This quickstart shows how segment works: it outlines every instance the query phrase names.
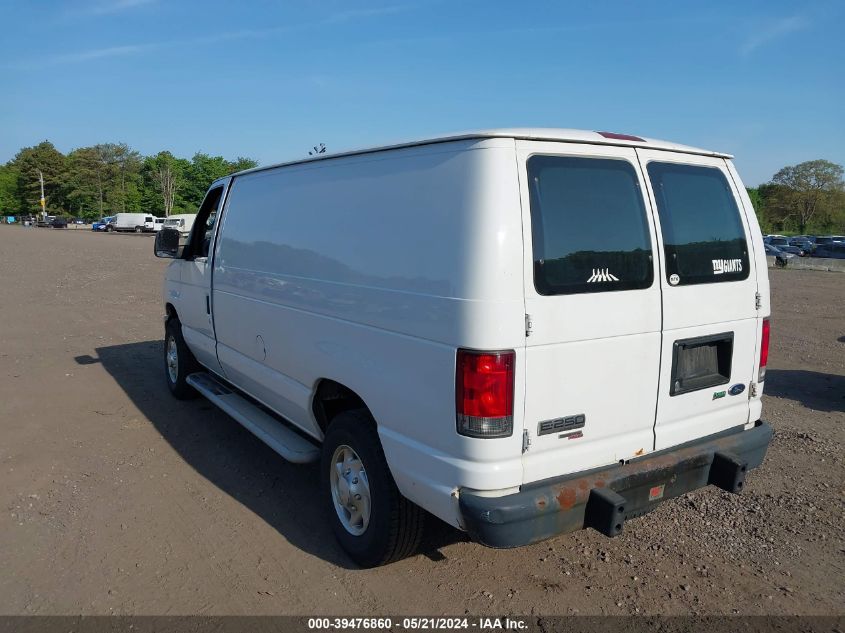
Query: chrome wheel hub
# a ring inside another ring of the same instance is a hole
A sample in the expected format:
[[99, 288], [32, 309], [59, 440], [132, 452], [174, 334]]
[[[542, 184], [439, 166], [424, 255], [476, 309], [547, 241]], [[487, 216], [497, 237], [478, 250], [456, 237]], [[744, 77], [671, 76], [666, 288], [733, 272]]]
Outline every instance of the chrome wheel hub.
[[330, 481], [332, 497], [335, 509], [342, 525], [352, 535], [359, 536], [366, 531], [370, 519], [371, 503], [370, 490], [366, 472], [360, 458], [352, 448], [346, 445], [340, 445], [334, 452], [330, 466]]
[[172, 335], [168, 337], [166, 349], [166, 363], [168, 375], [171, 383], [175, 384], [178, 379], [178, 354], [176, 341]]

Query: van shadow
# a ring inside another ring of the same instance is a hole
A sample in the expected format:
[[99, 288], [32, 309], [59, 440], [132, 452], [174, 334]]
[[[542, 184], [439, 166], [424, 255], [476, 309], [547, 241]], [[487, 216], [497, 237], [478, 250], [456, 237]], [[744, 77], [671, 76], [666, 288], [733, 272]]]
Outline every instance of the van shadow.
[[845, 411], [845, 376], [804, 370], [789, 370], [767, 369], [764, 390], [764, 394], [771, 396], [785, 398], [800, 402], [808, 408], [821, 411], [836, 412]]
[[[326, 561], [347, 569], [358, 569], [336, 543], [321, 501], [318, 464], [295, 465], [286, 461], [231, 418], [205, 399], [178, 401], [171, 396], [164, 381], [161, 340], [96, 348], [97, 357], [86, 355], [76, 357], [75, 362], [84, 365], [100, 362], [143, 414], [187, 463], [210, 482], [252, 511], [275, 529], [291, 544]], [[445, 559], [438, 549], [453, 542], [466, 540], [465, 534], [429, 515], [426, 536], [419, 552], [434, 561]]]

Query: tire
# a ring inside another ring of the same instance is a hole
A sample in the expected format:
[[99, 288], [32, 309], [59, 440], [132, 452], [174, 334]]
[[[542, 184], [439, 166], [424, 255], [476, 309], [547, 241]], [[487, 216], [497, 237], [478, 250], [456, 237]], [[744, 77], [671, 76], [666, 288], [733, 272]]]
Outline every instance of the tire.
[[143, 229], [139, 226], [136, 226], [135, 229], [135, 233], [141, 233]]
[[[341, 412], [336, 416], [329, 427], [322, 447], [321, 468], [322, 495], [333, 531], [340, 545], [355, 563], [366, 569], [397, 561], [413, 554], [418, 547], [424, 528], [424, 511], [401, 495], [390, 472], [377, 434], [375, 421], [365, 409]], [[357, 474], [363, 474], [366, 491], [361, 493], [369, 498], [369, 517], [366, 524], [353, 522], [352, 527], [356, 534], [348, 528], [350, 513], [345, 509], [340, 499], [336, 499], [339, 485], [332, 482], [343, 478], [356, 483], [348, 486], [348, 497], [353, 504], [354, 491], [363, 491], [358, 478], [346, 479], [338, 468], [339, 452], [350, 448], [362, 466]], [[341, 519], [341, 513], [348, 517], [345, 522]]]
[[[202, 369], [185, 342], [181, 330], [181, 324], [177, 318], [172, 318], [167, 321], [165, 328], [165, 334], [163, 360], [165, 378], [171, 393], [176, 398], [182, 400], [192, 399], [198, 396], [198, 392], [185, 381], [189, 375]], [[175, 352], [175, 359], [171, 356], [171, 352]], [[175, 366], [171, 363], [175, 360]]]

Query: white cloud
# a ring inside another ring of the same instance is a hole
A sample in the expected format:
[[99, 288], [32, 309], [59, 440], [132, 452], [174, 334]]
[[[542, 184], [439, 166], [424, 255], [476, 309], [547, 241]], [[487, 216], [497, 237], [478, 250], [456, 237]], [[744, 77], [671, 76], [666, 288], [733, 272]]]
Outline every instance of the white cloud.
[[810, 26], [810, 21], [806, 18], [802, 16], [794, 16], [779, 19], [766, 25], [761, 26], [748, 36], [740, 48], [740, 52], [743, 56], [747, 56], [762, 47], [778, 39], [791, 33], [805, 29]]
[[97, 15], [101, 15], [118, 13], [138, 7], [155, 3], [158, 0], [104, 0], [90, 8], [90, 13]]
[[[234, 40], [259, 39], [297, 30], [318, 27], [322, 25], [394, 13], [408, 9], [407, 4], [370, 9], [350, 10], [335, 13], [318, 22], [222, 32], [194, 38], [116, 46], [77, 52], [60, 53], [49, 57], [31, 60], [23, 60], [0, 65], [2, 67], [23, 70], [31, 70], [59, 65], [131, 55], [153, 50], [196, 45], [205, 45]], [[99, 5], [91, 11], [101, 14], [114, 13], [143, 5], [155, 3], [159, 0], [110, 0]]]
[[407, 9], [407, 5], [394, 5], [390, 6], [364, 9], [352, 9], [336, 12], [332, 14], [327, 18], [327, 22], [342, 22], [360, 18], [364, 18], [398, 13]]

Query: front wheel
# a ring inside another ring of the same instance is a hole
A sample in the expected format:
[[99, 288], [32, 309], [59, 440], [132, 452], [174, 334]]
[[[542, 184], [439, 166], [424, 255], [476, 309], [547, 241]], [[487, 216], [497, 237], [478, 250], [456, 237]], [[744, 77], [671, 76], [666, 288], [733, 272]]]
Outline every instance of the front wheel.
[[174, 397], [181, 400], [194, 398], [199, 394], [187, 382], [187, 378], [190, 374], [201, 370], [201, 367], [186, 344], [182, 335], [180, 321], [174, 317], [167, 321], [165, 328], [164, 359], [165, 375], [169, 389]]
[[341, 546], [356, 563], [363, 567], [374, 567], [399, 560], [413, 554], [417, 548], [424, 528], [424, 511], [402, 496], [395, 484], [381, 447], [375, 423], [367, 411], [362, 409], [340, 413], [330, 425], [323, 444], [321, 462], [321, 480], [323, 495], [334, 533]]

